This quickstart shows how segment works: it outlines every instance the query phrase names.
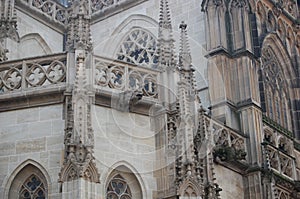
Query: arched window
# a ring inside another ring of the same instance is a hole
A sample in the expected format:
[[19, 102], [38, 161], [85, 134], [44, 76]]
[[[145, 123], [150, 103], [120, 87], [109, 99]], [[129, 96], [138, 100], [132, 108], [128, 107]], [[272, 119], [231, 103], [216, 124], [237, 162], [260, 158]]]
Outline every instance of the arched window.
[[132, 197], [129, 185], [127, 183], [124, 178], [120, 175], [116, 175], [108, 184], [108, 185], [106, 193], [106, 199], [132, 199]]
[[156, 51], [156, 47], [157, 43], [156, 39], [153, 34], [152, 34], [148, 31], [142, 29], [136, 28], [134, 28], [125, 38], [122, 43], [119, 49], [117, 54], [117, 58], [120, 60], [138, 65], [140, 65], [150, 67], [154, 67], [155, 64], [158, 63], [158, 57]]
[[47, 190], [48, 184], [46, 178], [40, 169], [32, 164], [29, 163], [20, 170], [13, 179], [11, 184], [9, 188], [8, 197], [8, 198], [25, 199], [44, 199], [48, 198], [48, 188]]
[[24, 181], [21, 187], [19, 194], [19, 198], [22, 199], [45, 199], [46, 197], [46, 193], [44, 184], [39, 177], [33, 174]]
[[264, 97], [266, 105], [266, 109], [265, 111], [267, 116], [274, 121], [289, 130], [291, 126], [290, 123], [290, 117], [288, 111], [289, 111], [288, 104], [288, 86], [282, 70], [282, 67], [278, 61], [275, 54], [273, 50], [269, 46], [262, 49], [262, 67], [263, 71]]
[[122, 163], [119, 164], [122, 164], [113, 169], [107, 178], [106, 186], [105, 191], [106, 191], [105, 198], [106, 199], [139, 199], [148, 198], [143, 194], [141, 184], [142, 181], [139, 181], [136, 175], [131, 171], [134, 171], [130, 169]]

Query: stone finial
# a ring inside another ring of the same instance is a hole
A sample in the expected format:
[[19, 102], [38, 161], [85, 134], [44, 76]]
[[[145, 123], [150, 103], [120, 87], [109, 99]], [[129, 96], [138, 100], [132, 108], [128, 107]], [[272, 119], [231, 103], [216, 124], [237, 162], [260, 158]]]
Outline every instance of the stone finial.
[[17, 21], [16, 12], [14, 4], [15, 4], [14, 0], [6, 0], [0, 2], [0, 39], [7, 38], [11, 38], [12, 40], [19, 41], [19, 35], [17, 31]]
[[91, 17], [90, 14], [89, 5], [89, 1], [87, 0], [76, 0], [72, 3], [71, 8], [70, 18], [67, 27], [67, 40], [66, 45], [67, 51], [82, 50], [92, 51], [92, 42], [91, 38], [90, 21]]
[[158, 40], [158, 49], [159, 61], [160, 67], [165, 68], [175, 68], [176, 63], [175, 58], [174, 47], [175, 49], [175, 41], [173, 38], [172, 28], [170, 11], [167, 0], [161, 0], [160, 3], [159, 27]]
[[179, 64], [181, 68], [181, 69], [188, 70], [192, 70], [192, 60], [189, 46], [187, 32], [187, 24], [186, 24], [182, 21], [179, 27], [181, 30], [180, 47], [179, 60]]

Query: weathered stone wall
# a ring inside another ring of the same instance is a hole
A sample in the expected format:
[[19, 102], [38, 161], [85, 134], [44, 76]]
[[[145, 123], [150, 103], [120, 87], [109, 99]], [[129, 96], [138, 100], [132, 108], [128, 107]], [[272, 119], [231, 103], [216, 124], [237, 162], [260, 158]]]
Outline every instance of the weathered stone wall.
[[240, 199], [244, 198], [245, 191], [244, 188], [244, 181], [242, 175], [241, 175], [234, 171], [222, 166], [218, 165], [216, 165], [214, 170], [216, 174], [218, 184], [222, 190], [220, 193], [221, 198], [224, 199]]
[[64, 130], [63, 109], [61, 104], [41, 107], [31, 108], [0, 113], [0, 194], [0, 198], [4, 198], [4, 189], [9, 189], [9, 183], [17, 173], [13, 173], [23, 162], [29, 159], [41, 165], [47, 172], [50, 177], [49, 187], [50, 193], [53, 198], [57, 198], [59, 192], [58, 177], [62, 163], [63, 151]]
[[[156, 191], [156, 181], [153, 174], [155, 163], [155, 136], [150, 124], [150, 117], [126, 112], [121, 112], [113, 109], [96, 106], [92, 107], [93, 115], [93, 125], [95, 136], [95, 155], [100, 175], [102, 194], [105, 195], [105, 187], [107, 183], [109, 175], [113, 172], [113, 169], [120, 165], [124, 165], [126, 167], [137, 177], [143, 192], [143, 198], [153, 198], [152, 191]], [[130, 189], [134, 190], [135, 186]]]

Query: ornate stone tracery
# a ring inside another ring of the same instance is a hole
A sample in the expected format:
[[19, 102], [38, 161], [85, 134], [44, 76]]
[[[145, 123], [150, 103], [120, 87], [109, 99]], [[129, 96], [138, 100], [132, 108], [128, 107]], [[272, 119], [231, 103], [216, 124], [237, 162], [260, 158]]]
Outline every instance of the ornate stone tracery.
[[125, 180], [121, 175], [116, 175], [113, 179], [112, 178], [108, 184], [106, 191], [106, 199], [112, 199], [110, 198], [117, 199], [132, 199], [132, 196], [130, 188], [128, 184]]
[[22, 199], [35, 198], [42, 199], [46, 199], [47, 197], [46, 189], [45, 188], [44, 184], [39, 177], [33, 174], [34, 175], [32, 175], [26, 179], [27, 180], [23, 183], [21, 188], [19, 192], [19, 198]]
[[267, 116], [286, 128], [289, 129], [290, 126], [289, 121], [290, 117], [288, 111], [289, 110], [288, 103], [288, 85], [280, 64], [277, 59], [275, 54], [271, 47], [265, 47], [262, 51], [262, 65], [264, 80], [264, 87]]
[[125, 38], [123, 41], [117, 54], [117, 58], [120, 60], [135, 64], [152, 68], [157, 64], [158, 60], [156, 49], [157, 43], [155, 36], [153, 35], [148, 31], [138, 28], [134, 28]]

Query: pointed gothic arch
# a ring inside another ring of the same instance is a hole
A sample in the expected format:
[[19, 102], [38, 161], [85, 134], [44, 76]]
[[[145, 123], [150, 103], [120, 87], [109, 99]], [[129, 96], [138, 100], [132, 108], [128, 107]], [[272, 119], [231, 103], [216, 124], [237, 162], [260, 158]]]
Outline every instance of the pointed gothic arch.
[[263, 44], [261, 55], [262, 72], [261, 82], [262, 80], [262, 86], [260, 86], [261, 94], [261, 100], [263, 105], [263, 110], [269, 118], [276, 122], [287, 129], [292, 131], [292, 114], [291, 99], [294, 99], [293, 91], [292, 91], [294, 76], [295, 73], [292, 65], [290, 57], [280, 38], [275, 34], [270, 34], [265, 37]]
[[[104, 176], [105, 188], [105, 198], [107, 198], [107, 194], [116, 191], [112, 184], [112, 182], [117, 181], [125, 183], [128, 188], [127, 194], [125, 188], [122, 193], [130, 195], [131, 196], [127, 199], [140, 199], [147, 198], [146, 190], [144, 182], [138, 172], [132, 165], [125, 161], [121, 161], [116, 163], [112, 166], [110, 168], [107, 172], [105, 178]], [[121, 197], [123, 195], [121, 194], [116, 193], [116, 197], [117, 196]], [[102, 174], [105, 175], [105, 173]]]
[[192, 179], [186, 179], [181, 185], [178, 191], [178, 194], [185, 199], [192, 199], [199, 198], [201, 199], [204, 195], [203, 191], [201, 191], [205, 189], [199, 184], [199, 183]]
[[94, 48], [95, 53], [97, 54], [101, 53], [102, 56], [110, 57], [114, 59], [115, 59], [119, 49], [119, 47], [122, 42], [128, 33], [133, 29], [138, 27], [145, 30], [149, 31], [152, 35], [157, 35], [158, 23], [156, 20], [148, 16], [140, 14], [134, 14], [129, 16], [125, 19], [117, 26], [115, 28], [104, 43], [97, 43]]
[[12, 173], [5, 183], [4, 198], [26, 198], [32, 196], [38, 196], [42, 199], [43, 198], [48, 198], [50, 194], [49, 184], [51, 184], [51, 180], [45, 168], [37, 162], [33, 160], [29, 159], [19, 165]]
[[228, 5], [229, 14], [230, 22], [230, 34], [232, 41], [232, 46], [234, 51], [238, 51], [239, 50], [248, 48], [251, 46], [250, 41], [248, 38], [251, 36], [246, 34], [250, 34], [250, 27], [249, 23], [250, 19], [249, 14], [251, 9], [248, 1], [244, 0], [231, 0]]
[[22, 54], [18, 56], [23, 57], [29, 57], [33, 55], [33, 54], [36, 56], [41, 55], [39, 56], [44, 55], [51, 54], [52, 52], [49, 46], [46, 42], [41, 36], [40, 34], [36, 33], [32, 33], [24, 35], [20, 39], [19, 50]]

